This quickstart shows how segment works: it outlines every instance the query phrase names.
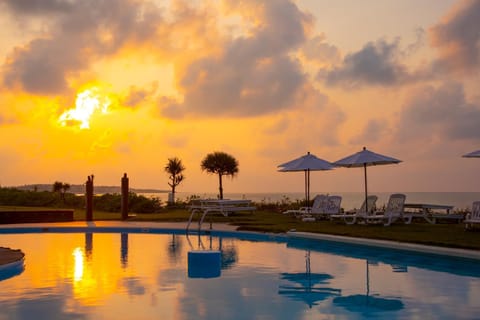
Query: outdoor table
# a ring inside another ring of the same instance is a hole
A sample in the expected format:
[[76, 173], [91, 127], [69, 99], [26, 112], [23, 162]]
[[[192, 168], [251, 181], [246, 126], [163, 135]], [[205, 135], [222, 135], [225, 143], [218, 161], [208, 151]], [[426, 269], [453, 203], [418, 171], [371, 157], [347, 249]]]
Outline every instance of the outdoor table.
[[405, 216], [416, 218], [423, 218], [428, 222], [432, 224], [436, 223], [438, 219], [442, 219], [457, 220], [458, 223], [464, 218], [462, 214], [452, 214], [451, 210], [455, 207], [450, 205], [433, 204], [415, 203], [408, 203], [404, 204], [404, 209], [416, 209], [416, 212], [411, 212], [405, 213]]
[[199, 231], [205, 217], [208, 213], [215, 212], [219, 212], [225, 216], [229, 216], [229, 213], [241, 211], [252, 211], [257, 209], [251, 205], [251, 200], [247, 200], [213, 199], [196, 199], [191, 202], [188, 210], [191, 212], [186, 229], [188, 231], [190, 225], [194, 215], [197, 213], [202, 213], [201, 217], [198, 224]]

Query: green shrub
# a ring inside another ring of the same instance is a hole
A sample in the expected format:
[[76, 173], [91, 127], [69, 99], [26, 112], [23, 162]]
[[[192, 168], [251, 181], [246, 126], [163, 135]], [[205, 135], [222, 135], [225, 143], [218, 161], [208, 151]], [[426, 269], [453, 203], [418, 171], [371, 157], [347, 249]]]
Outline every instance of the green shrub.
[[[0, 188], [0, 205], [9, 206], [13, 206], [62, 208], [85, 209], [85, 196], [68, 193], [65, 194], [65, 202], [60, 198], [56, 192], [43, 191], [41, 192], [20, 190], [15, 188]], [[153, 213], [160, 212], [162, 208], [162, 201], [158, 198], [148, 198], [144, 196], [133, 193], [129, 193], [129, 211], [137, 213]], [[102, 195], [94, 196], [93, 202], [94, 210], [119, 213], [121, 210], [121, 194], [111, 194], [107, 193]]]

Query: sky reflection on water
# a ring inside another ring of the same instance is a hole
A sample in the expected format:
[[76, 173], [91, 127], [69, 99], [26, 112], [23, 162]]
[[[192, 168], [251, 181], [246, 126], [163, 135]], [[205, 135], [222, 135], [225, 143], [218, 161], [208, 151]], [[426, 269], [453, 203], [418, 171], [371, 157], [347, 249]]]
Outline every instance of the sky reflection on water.
[[[326, 318], [347, 319], [381, 318], [387, 316], [391, 319], [419, 317], [425, 318], [475, 318], [480, 311], [476, 298], [480, 295], [480, 272], [473, 262], [432, 256], [408, 255], [399, 251], [388, 251], [335, 243], [292, 240], [285, 242], [250, 241], [230, 238], [148, 234], [106, 233], [65, 233], [61, 234], [16, 234], [0, 235], [0, 245], [20, 249], [26, 253], [25, 267], [22, 272], [0, 282], [0, 319], [133, 319], [227, 319], [321, 319]], [[187, 256], [189, 250], [221, 250], [221, 274], [215, 278], [189, 278]]]

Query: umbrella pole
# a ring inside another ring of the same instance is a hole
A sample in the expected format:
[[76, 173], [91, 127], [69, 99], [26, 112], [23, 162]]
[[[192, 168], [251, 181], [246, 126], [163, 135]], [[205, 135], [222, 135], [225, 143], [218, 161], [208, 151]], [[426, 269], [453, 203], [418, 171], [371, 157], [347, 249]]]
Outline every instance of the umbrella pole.
[[369, 296], [369, 290], [370, 292], [369, 287], [369, 267], [368, 258], [366, 261], [366, 276], [367, 282], [366, 280], [367, 284], [366, 282], [367, 288], [366, 288], [367, 290], [366, 295]]
[[368, 209], [369, 211], [367, 198], [368, 197], [367, 184], [367, 166], [365, 162], [364, 164], [364, 172], [365, 194], [365, 205], [367, 215], [368, 213]]
[[308, 189], [307, 184], [308, 186], [307, 181], [308, 181], [307, 170], [304, 170], [305, 178], [304, 184], [305, 196], [305, 207], [308, 207]]
[[307, 176], [308, 174], [307, 183], [307, 207], [311, 206], [310, 205], [310, 169], [307, 169]]

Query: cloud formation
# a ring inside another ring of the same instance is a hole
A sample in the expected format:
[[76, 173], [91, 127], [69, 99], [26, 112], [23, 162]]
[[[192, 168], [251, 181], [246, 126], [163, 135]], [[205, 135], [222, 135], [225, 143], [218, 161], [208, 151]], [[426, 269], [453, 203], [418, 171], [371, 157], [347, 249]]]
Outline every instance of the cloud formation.
[[43, 1], [25, 1], [7, 0], [4, 4], [18, 20], [30, 19], [32, 15], [38, 15], [48, 23], [49, 28], [44, 36], [33, 40], [23, 46], [16, 47], [3, 67], [3, 82], [8, 88], [19, 87], [30, 93], [37, 94], [56, 94], [64, 92], [68, 87], [68, 79], [73, 75], [86, 70], [92, 61], [112, 54], [116, 52], [128, 43], [141, 43], [150, 38], [155, 32], [156, 25], [162, 21], [159, 10], [151, 6], [141, 5], [125, 0], [111, 2], [90, 0], [80, 1], [61, 1], [57, 0]]
[[246, 20], [251, 19], [262, 22], [250, 29], [248, 34], [228, 39], [223, 43], [216, 43], [221, 49], [218, 54], [197, 59], [191, 62], [180, 76], [179, 85], [184, 94], [183, 103], [164, 106], [163, 113], [169, 117], [179, 113], [187, 113], [214, 116], [247, 116], [264, 114], [292, 106], [307, 79], [299, 62], [289, 55], [306, 40], [306, 26], [311, 25], [311, 17], [303, 13], [291, 1], [262, 1], [260, 5], [257, 1], [249, 0], [238, 4], [231, 0], [231, 10], [236, 10]]
[[350, 88], [354, 88], [364, 85], [391, 86], [396, 85], [405, 81], [410, 77], [407, 67], [401, 61], [402, 54], [399, 45], [399, 39], [389, 42], [383, 39], [373, 42], [369, 42], [360, 51], [346, 55], [341, 65], [330, 69], [321, 69], [317, 77], [319, 80], [323, 80], [327, 85], [334, 86], [342, 86]]
[[465, 95], [464, 88], [462, 84], [455, 82], [442, 83], [438, 88], [431, 86], [422, 86], [412, 93], [400, 113], [398, 131], [398, 136], [401, 141], [410, 141], [421, 138], [448, 140], [476, 140], [480, 139], [480, 105], [468, 101]]
[[[159, 61], [168, 59], [175, 67], [176, 85], [181, 97], [157, 97], [158, 105], [163, 116], [177, 118], [185, 115], [206, 116], [251, 116], [265, 114], [295, 106], [297, 100], [308, 80], [300, 61], [293, 54], [306, 42], [314, 22], [312, 16], [303, 12], [291, 0], [265, 1], [223, 1], [223, 7], [228, 16], [240, 18], [235, 30], [224, 26], [220, 18], [220, 9], [208, 4], [192, 4], [187, 1], [173, 1], [169, 8], [161, 8], [148, 1], [141, 2], [125, 0], [113, 1], [67, 1], [53, 0], [32, 2], [8, 0], [3, 5], [14, 16], [26, 21], [33, 16], [48, 22], [48, 28], [44, 34], [12, 50], [2, 70], [3, 84], [8, 88], [17, 88], [32, 94], [43, 95], [56, 95], [68, 93], [72, 86], [72, 79], [95, 77], [92, 64], [99, 61], [120, 55], [129, 48], [148, 48], [148, 53], [156, 56]], [[338, 53], [335, 47], [326, 45], [321, 37], [310, 43], [324, 53], [325, 59], [334, 59]], [[152, 92], [139, 89], [131, 91], [125, 102], [130, 106], [135, 105]], [[140, 59], [141, 49], [131, 54]]]
[[430, 29], [431, 44], [439, 50], [440, 56], [439, 65], [447, 70], [464, 73], [473, 72], [478, 73], [478, 68], [480, 64], [480, 2], [473, 0], [464, 0], [456, 6], [444, 17], [442, 21]]

